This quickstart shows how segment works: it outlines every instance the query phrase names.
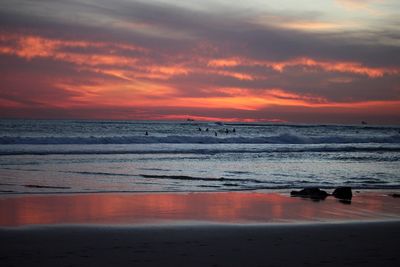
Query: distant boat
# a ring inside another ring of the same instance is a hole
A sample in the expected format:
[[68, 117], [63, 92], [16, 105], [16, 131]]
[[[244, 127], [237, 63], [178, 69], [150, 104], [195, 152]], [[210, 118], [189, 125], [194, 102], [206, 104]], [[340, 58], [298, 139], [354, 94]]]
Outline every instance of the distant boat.
[[196, 121], [194, 119], [188, 118], [187, 121]]
[[363, 125], [367, 125], [367, 122], [365, 121], [361, 121], [362, 126]]

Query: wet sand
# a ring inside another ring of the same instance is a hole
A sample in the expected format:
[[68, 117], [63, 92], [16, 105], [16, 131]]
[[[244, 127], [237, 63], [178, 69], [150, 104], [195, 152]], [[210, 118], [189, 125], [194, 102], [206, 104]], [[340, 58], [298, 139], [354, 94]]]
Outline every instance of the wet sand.
[[262, 192], [164, 193], [148, 193], [136, 194], [124, 193], [57, 194], [49, 195], [43, 194], [35, 195], [0, 195], [0, 227], [5, 226], [13, 227], [35, 225], [84, 224], [109, 225], [155, 225], [197, 223], [218, 223], [227, 224], [231, 223], [244, 224], [315, 222], [383, 220], [400, 219], [400, 199], [391, 197], [387, 191], [356, 193], [351, 203], [343, 203], [337, 199], [330, 197], [322, 201], [316, 201], [295, 197], [290, 197], [288, 193]]
[[399, 198], [394, 198], [383, 192], [366, 192], [355, 195], [351, 204], [344, 204], [331, 197], [318, 203], [307, 199], [289, 197], [286, 193], [244, 192], [215, 193], [99, 194], [33, 195], [0, 195], [0, 266], [378, 266], [396, 266], [400, 264], [398, 245], [400, 238], [400, 207]]
[[365, 223], [317, 224], [298, 225], [294, 224], [284, 225], [245, 226], [223, 225], [140, 227], [86, 227], [70, 226], [25, 228], [0, 230], [0, 266], [222, 266], [399, 266], [398, 242], [400, 238], [400, 222]]

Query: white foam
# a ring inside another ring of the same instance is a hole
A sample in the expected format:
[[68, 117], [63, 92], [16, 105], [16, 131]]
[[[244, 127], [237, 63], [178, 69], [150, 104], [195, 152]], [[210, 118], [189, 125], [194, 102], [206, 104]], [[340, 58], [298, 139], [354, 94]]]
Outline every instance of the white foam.
[[54, 145], [61, 144], [351, 144], [376, 143], [381, 144], [385, 143], [396, 144], [400, 144], [400, 135], [361, 136], [352, 135], [342, 136], [306, 136], [290, 133], [285, 133], [278, 135], [270, 136], [248, 137], [237, 136], [227, 137], [201, 136], [169, 135], [171, 136], [115, 136], [99, 137], [97, 136], [85, 137], [14, 137], [6, 136], [0, 137], [0, 144], [50, 144]]

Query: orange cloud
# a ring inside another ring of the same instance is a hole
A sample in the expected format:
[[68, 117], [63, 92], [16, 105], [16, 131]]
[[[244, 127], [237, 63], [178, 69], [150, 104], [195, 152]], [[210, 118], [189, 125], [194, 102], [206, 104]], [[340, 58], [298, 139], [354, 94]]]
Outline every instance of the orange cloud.
[[326, 17], [325, 17], [320, 20], [313, 18], [306, 18], [286, 16], [276, 16], [270, 14], [268, 15], [264, 15], [256, 16], [250, 20], [257, 25], [264, 26], [268, 28], [273, 27], [279, 29], [288, 30], [292, 30], [304, 32], [334, 32], [346, 30], [351, 29], [360, 29], [363, 25], [358, 21], [349, 19], [335, 20], [335, 21]]
[[[190, 68], [181, 63], [164, 65], [155, 64], [145, 57], [122, 56], [115, 53], [116, 50], [121, 50], [136, 51], [143, 54], [149, 54], [149, 50], [133, 45], [105, 43], [104, 42], [68, 41], [46, 38], [30, 35], [24, 35], [4, 34], [0, 36], [0, 54], [14, 55], [29, 60], [36, 58], [49, 58], [55, 60], [75, 64], [78, 69], [100, 73], [122, 79], [129, 80], [144, 78], [145, 79], [155, 79], [166, 80], [174, 76], [187, 75], [194, 72], [201, 73], [209, 73], [224, 76], [231, 77], [238, 80], [253, 80], [257, 77], [251, 74], [228, 70], [215, 70], [207, 68], [207, 66], [199, 66]], [[65, 48], [105, 48], [104, 53], [81, 53], [73, 52]], [[215, 61], [208, 64], [211, 66], [232, 66], [237, 63], [230, 60], [226, 62]], [[10, 42], [15, 44], [10, 46]]]
[[[240, 59], [236, 58], [230, 59], [214, 59], [209, 61], [207, 65], [217, 68], [239, 66], [261, 66], [274, 69], [279, 72], [283, 72], [286, 68], [293, 67], [318, 68], [328, 72], [333, 72], [350, 73], [367, 76], [371, 78], [377, 78], [386, 75], [400, 75], [400, 68], [388, 67], [371, 67], [365, 66], [361, 63], [357, 62], [335, 61], [320, 61], [306, 57], [301, 57], [284, 61], [258, 61], [244, 58]], [[225, 62], [235, 62], [235, 64], [225, 64]]]
[[6, 99], [0, 99], [0, 106], [4, 108], [19, 108], [23, 107], [23, 104], [19, 103], [18, 102]]
[[[162, 65], [152, 62], [152, 58], [146, 56], [151, 52], [147, 49], [132, 45], [107, 43], [103, 42], [96, 42], [61, 40], [45, 38], [31, 35], [24, 35], [4, 34], [0, 36], [0, 52], [2, 54], [14, 55], [29, 60], [37, 58], [49, 58], [55, 60], [75, 64], [77, 69], [100, 73], [127, 80], [139, 79], [141, 78], [166, 80], [174, 76], [185, 75], [192, 73], [209, 73], [218, 75], [231, 77], [240, 80], [255, 80], [254, 75], [228, 70], [213, 70], [201, 65], [188, 68], [185, 64], [196, 62], [196, 59], [192, 62]], [[104, 51], [78, 53], [66, 48], [104, 48]], [[125, 56], [118, 55], [115, 51], [122, 51], [126, 50], [139, 52], [139, 57]], [[233, 62], [215, 62], [214, 64], [219, 66], [226, 65], [233, 66]], [[10, 42], [15, 44], [10, 46]]]
[[[78, 70], [90, 71], [100, 73], [118, 78], [133, 81], [131, 80], [140, 78], [151, 79], [160, 79], [165, 80], [177, 75], [186, 75], [190, 73], [190, 69], [181, 65], [159, 65], [153, 64], [145, 59], [141, 59], [130, 56], [122, 56], [115, 53], [117, 51], [135, 51], [144, 56], [148, 54], [149, 50], [138, 46], [123, 44], [119, 44], [100, 42], [74, 41], [68, 41], [52, 39], [29, 35], [28, 36], [11, 34], [5, 35], [0, 35], [0, 54], [14, 55], [29, 60], [36, 58], [49, 58], [55, 60], [74, 64]], [[81, 53], [73, 52], [65, 48], [104, 48], [103, 52]], [[14, 45], [9, 44], [14, 42]]]
[[165, 85], [156, 81], [126, 80], [122, 79], [118, 82], [114, 80], [107, 81], [107, 80], [92, 81], [88, 84], [82, 85], [63, 83], [56, 84], [57, 87], [70, 92], [74, 95], [67, 105], [96, 105], [128, 107], [171, 107], [194, 108], [228, 109], [245, 110], [257, 110], [271, 105], [290, 106], [312, 106], [316, 104], [326, 103], [325, 99], [317, 96], [303, 95], [287, 92], [281, 89], [276, 88], [259, 90], [253, 90], [249, 88], [209, 88], [207, 97], [201, 97], [183, 96], [172, 86]]
[[109, 52], [113, 49], [121, 49], [145, 51], [138, 47], [127, 45], [123, 45], [104, 43], [98, 43], [78, 41], [67, 41], [55, 40], [34, 36], [29, 36], [3, 35], [0, 41], [11, 41], [15, 42], [15, 46], [5, 45], [0, 45], [0, 53], [13, 55], [30, 60], [34, 58], [47, 57], [52, 59], [71, 63], [79, 65], [87, 65], [91, 66], [102, 65], [125, 66], [129, 66], [135, 63], [137, 59], [129, 57], [114, 55], [110, 53], [106, 54], [84, 54], [66, 51], [63, 50], [66, 48], [85, 48], [89, 47], [96, 48], [101, 47], [110, 49]]
[[[111, 52], [116, 50], [114, 49], [120, 49], [124, 50], [133, 51], [147, 52], [148, 49], [130, 44], [124, 44], [104, 42], [95, 42], [76, 40], [67, 40], [53, 39], [32, 35], [3, 34], [0, 38], [0, 41], [9, 41], [16, 42], [17, 46], [22, 50], [28, 51], [27, 56], [29, 56], [29, 48], [39, 53], [43, 53], [45, 49], [50, 49], [51, 51], [58, 50], [65, 48], [105, 48]], [[33, 54], [34, 57], [38, 55]]]
[[[89, 76], [84, 83], [75, 81], [74, 77], [56, 78], [43, 82], [50, 88], [66, 91], [65, 98], [61, 100], [55, 99], [42, 101], [43, 105], [62, 108], [83, 107], [117, 107], [128, 108], [132, 107], [147, 108], [170, 108], [223, 109], [255, 111], [271, 107], [320, 109], [331, 109], [332, 114], [344, 108], [350, 112], [364, 110], [364, 111], [377, 110], [382, 114], [389, 109], [394, 113], [400, 111], [400, 101], [331, 102], [322, 96], [296, 93], [279, 88], [254, 89], [250, 87], [242, 88], [237, 85], [231, 87], [225, 86], [218, 87], [209, 82], [200, 96], [191, 93], [198, 90], [195, 78], [190, 80], [192, 74], [213, 75], [230, 77], [238, 81], [244, 81], [265, 80], [266, 77], [242, 70], [251, 67], [267, 68], [282, 73], [292, 68], [362, 75], [371, 78], [376, 78], [388, 75], [400, 75], [400, 69], [388, 67], [370, 67], [358, 62], [352, 62], [328, 60], [320, 60], [304, 57], [281, 61], [265, 61], [239, 57], [210, 59], [206, 56], [180, 57], [163, 57], [164, 65], [157, 62], [157, 52], [130, 45], [99, 42], [75, 41], [65, 41], [29, 35], [25, 36], [0, 34], [0, 54], [16, 56], [30, 61], [40, 57], [68, 63], [76, 70], [97, 73], [103, 75]], [[327, 81], [334, 83], [351, 83], [353, 78], [333, 78]], [[183, 81], [189, 85], [182, 91], [183, 86], [170, 77], [190, 76]], [[17, 107], [17, 102], [0, 99], [0, 104], [5, 107]], [[223, 120], [218, 117], [199, 117], [194, 119]], [[173, 114], [169, 117], [165, 115], [158, 118], [181, 118]], [[238, 120], [233, 116], [224, 120]], [[82, 47], [85, 53], [78, 53]], [[128, 54], [127, 51], [136, 51]]]
[[181, 66], [159, 66], [153, 65], [143, 68], [146, 70], [151, 74], [159, 75], [159, 77], [170, 78], [168, 77], [179, 75], [187, 75], [192, 71], [189, 68]]
[[[400, 68], [394, 67], [374, 67], [366, 66], [359, 62], [338, 61], [330, 60], [318, 60], [307, 57], [301, 57], [283, 61], [264, 61], [238, 57], [205, 60], [204, 58], [196, 58], [191, 60], [179, 59], [177, 63], [172, 62], [167, 65], [161, 65], [151, 61], [151, 57], [146, 57], [151, 51], [134, 45], [116, 44], [101, 42], [76, 41], [51, 39], [31, 35], [23, 36], [3, 33], [0, 37], [0, 54], [14, 55], [29, 60], [43, 57], [74, 64], [78, 68], [107, 75], [126, 80], [139, 79], [154, 79], [167, 80], [174, 76], [186, 75], [193, 73], [213, 74], [230, 77], [243, 81], [252, 81], [258, 79], [265, 79], [265, 76], [257, 76], [251, 73], [231, 70], [235, 67], [261, 67], [270, 68], [281, 73], [289, 68], [300, 67], [308, 69], [319, 69], [328, 72], [350, 73], [374, 78], [378, 78], [387, 75], [400, 75]], [[103, 48], [92, 53], [79, 53], [67, 48]], [[116, 51], [120, 52], [125, 50], [138, 52], [138, 56], [119, 55]]]
[[137, 64], [130, 69], [126, 69], [116, 68], [112, 66], [102, 66], [101, 68], [95, 67], [89, 67], [91, 68], [83, 67], [79, 68], [79, 70], [85, 70], [103, 74], [112, 77], [129, 81], [134, 81], [138, 79], [157, 80], [167, 80], [174, 76], [184, 75], [188, 75], [192, 70], [188, 68], [171, 66], [138, 66]]
[[400, 112], [400, 100], [394, 100], [390, 101], [388, 100], [386, 101], [364, 101], [342, 102], [333, 102], [320, 105], [316, 105], [316, 107], [326, 107], [345, 108], [354, 109], [354, 110], [358, 109], [362, 109], [366, 110], [371, 109], [380, 110], [380, 112], [384, 113], [384, 111], [390, 111], [396, 110]]
[[[286, 92], [281, 89], [272, 89], [256, 90], [240, 88], [216, 88], [211, 90], [208, 97], [181, 97], [177, 96], [173, 98], [173, 106], [178, 107], [214, 108], [244, 110], [253, 110], [253, 111], [270, 106], [276, 105], [283, 106], [302, 106], [309, 107], [327, 100], [320, 97], [308, 96], [303, 96], [298, 94]], [[219, 96], [213, 95], [213, 92], [218, 94]], [[168, 105], [168, 103], [164, 103], [163, 104]]]
[[[300, 94], [284, 90], [280, 88], [272, 88], [258, 89], [230, 87], [221, 87], [209, 88], [207, 91], [207, 96], [196, 97], [183, 95], [172, 85], [166, 85], [161, 81], [154, 80], [144, 81], [132, 79], [121, 79], [119, 82], [115, 80], [97, 80], [92, 81], [88, 84], [80, 85], [65, 83], [59, 83], [54, 86], [72, 93], [69, 102], [57, 103], [53, 103], [53, 105], [65, 108], [73, 106], [98, 106], [139, 107], [145, 108], [158, 107], [191, 108], [214, 109], [225, 109], [255, 111], [273, 106], [290, 107], [320, 108], [339, 109], [362, 110], [378, 109], [381, 108], [395, 110], [400, 110], [400, 101], [378, 101], [348, 102], [330, 102], [326, 98], [316, 95]], [[113, 75], [125, 75], [122, 73], [113, 73]], [[218, 120], [217, 116], [211, 120]]]
[[159, 105], [161, 103], [168, 103], [169, 99], [177, 92], [174, 88], [153, 82], [136, 80], [134, 81], [121, 81], [121, 82], [102, 80], [97, 81], [93, 81], [89, 84], [79, 85], [64, 83], [55, 84], [55, 86], [69, 92], [75, 93], [76, 96], [70, 98], [70, 102], [65, 104], [66, 106], [81, 105], [104, 106], [108, 106], [131, 107], [136, 106], [150, 107]]
[[223, 70], [219, 71], [210, 71], [210, 73], [218, 74], [218, 75], [231, 77], [235, 78], [239, 80], [246, 80], [251, 81], [256, 79], [256, 77], [252, 75], [238, 72], [226, 71], [222, 71]]
[[163, 120], [180, 120], [193, 119], [197, 121], [214, 121], [233, 122], [281, 122], [285, 122], [284, 120], [276, 119], [260, 119], [248, 118], [226, 117], [219, 117], [201, 116], [186, 114], [171, 114], [167, 115], [162, 115], [154, 118], [152, 119]]
[[344, 26], [339, 24], [333, 23], [324, 22], [306, 21], [297, 21], [295, 22], [288, 22], [279, 24], [279, 26], [283, 28], [290, 29], [306, 31], [320, 31], [335, 30], [343, 28]]
[[215, 59], [208, 61], [208, 63], [207, 65], [211, 67], [232, 67], [237, 66], [243, 63], [238, 59], [232, 58], [228, 58], [230, 59]]

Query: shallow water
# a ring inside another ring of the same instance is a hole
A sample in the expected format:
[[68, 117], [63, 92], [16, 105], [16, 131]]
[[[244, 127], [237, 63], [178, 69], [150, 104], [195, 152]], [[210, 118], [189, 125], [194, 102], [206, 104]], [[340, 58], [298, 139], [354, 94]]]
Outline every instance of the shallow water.
[[363, 193], [354, 195], [351, 205], [343, 203], [332, 197], [320, 201], [291, 197], [283, 193], [247, 192], [231, 192], [205, 193], [198, 192], [196, 193], [139, 193], [135, 194], [113, 193], [42, 195], [24, 195], [4, 196], [0, 197], [0, 227], [10, 226], [49, 225], [65, 224], [142, 225], [218, 223], [230, 224], [234, 223], [245, 224], [320, 222], [394, 220], [400, 220], [400, 201], [383, 193]]

